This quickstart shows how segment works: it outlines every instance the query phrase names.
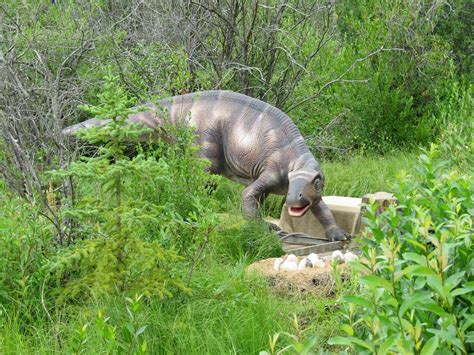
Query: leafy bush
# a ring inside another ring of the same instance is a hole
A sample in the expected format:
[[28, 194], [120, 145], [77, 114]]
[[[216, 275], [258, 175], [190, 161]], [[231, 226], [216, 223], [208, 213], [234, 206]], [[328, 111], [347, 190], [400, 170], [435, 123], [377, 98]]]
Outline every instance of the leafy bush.
[[[391, 352], [432, 354], [436, 351], [463, 354], [472, 353], [474, 349], [474, 252], [473, 247], [474, 183], [472, 166], [467, 170], [450, 169], [450, 162], [439, 158], [440, 152], [447, 148], [445, 143], [440, 147], [434, 145], [419, 157], [419, 171], [413, 176], [403, 176], [398, 192], [399, 206], [392, 206], [377, 217], [375, 213], [376, 206], [369, 206], [365, 221], [367, 228], [361, 261], [353, 264], [360, 273], [361, 294], [344, 296], [344, 324], [341, 328], [348, 336], [333, 338], [329, 343], [349, 346], [355, 351], [363, 353], [386, 353]], [[469, 156], [472, 152], [464, 151], [464, 155]]]
[[292, 115], [313, 147], [330, 156], [352, 150], [359, 150], [383, 153], [402, 148], [411, 148], [419, 144], [428, 145], [443, 126], [438, 117], [437, 97], [442, 96], [446, 86], [456, 79], [456, 67], [452, 59], [451, 45], [435, 27], [441, 20], [445, 22], [455, 14], [448, 7], [434, 4], [432, 9], [421, 1], [402, 2], [366, 1], [337, 1], [335, 10], [339, 40], [331, 42], [322, 49], [321, 60], [313, 64], [311, 73], [302, 79], [293, 96], [299, 98], [308, 96], [308, 92], [317, 92], [323, 83], [330, 83], [344, 73], [340, 81], [336, 81], [311, 101], [293, 111]]
[[33, 309], [39, 304], [41, 283], [43, 276], [42, 268], [47, 262], [54, 249], [52, 245], [52, 234], [45, 219], [38, 213], [38, 209], [11, 195], [7, 194], [0, 180], [0, 200], [2, 201], [0, 211], [0, 308], [9, 309], [13, 304], [27, 320], [32, 317]]

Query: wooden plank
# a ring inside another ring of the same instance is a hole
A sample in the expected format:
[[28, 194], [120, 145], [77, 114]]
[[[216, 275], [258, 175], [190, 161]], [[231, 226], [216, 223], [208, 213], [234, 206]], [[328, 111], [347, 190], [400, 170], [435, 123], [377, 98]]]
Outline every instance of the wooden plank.
[[344, 242], [338, 241], [333, 242], [328, 242], [316, 245], [314, 245], [285, 250], [289, 254], [293, 254], [297, 256], [301, 256], [308, 255], [312, 253], [316, 253], [316, 254], [334, 251], [336, 250], [340, 250], [344, 248]]
[[284, 234], [280, 236], [280, 239], [282, 243], [292, 244], [307, 245], [312, 245], [317, 244], [326, 243], [329, 241], [324, 237], [316, 237], [308, 234], [297, 232], [294, 233]]
[[307, 245], [316, 245], [329, 242], [326, 238], [318, 237], [311, 236], [303, 233], [291, 233], [280, 237], [281, 242], [284, 243], [288, 244]]

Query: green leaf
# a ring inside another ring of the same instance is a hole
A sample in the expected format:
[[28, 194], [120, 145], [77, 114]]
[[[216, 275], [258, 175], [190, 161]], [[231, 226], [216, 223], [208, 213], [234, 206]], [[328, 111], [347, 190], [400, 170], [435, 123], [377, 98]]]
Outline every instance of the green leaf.
[[372, 308], [374, 306], [373, 305], [368, 299], [358, 296], [352, 295], [348, 295], [343, 297], [343, 300], [346, 302], [352, 303], [360, 306], [368, 308]]
[[403, 256], [404, 259], [412, 261], [418, 264], [419, 265], [426, 266], [426, 256], [411, 252], [406, 252], [408, 253], [404, 253]]
[[141, 327], [136, 331], [135, 336], [139, 336], [141, 334], [146, 330], [147, 326], [147, 325]]
[[452, 291], [451, 294], [453, 296], [457, 296], [472, 292], [473, 292], [473, 290], [469, 288], [459, 288], [457, 289]]
[[465, 274], [465, 271], [460, 271], [462, 272], [458, 272], [452, 275], [445, 281], [445, 285], [449, 291], [451, 290], [459, 284], [462, 280]]
[[449, 312], [448, 314], [443, 308], [438, 305], [434, 303], [428, 304], [421, 303], [418, 305], [418, 309], [419, 309], [431, 312], [438, 315], [438, 316], [443, 317], [449, 316]]
[[448, 343], [448, 344], [452, 344], [459, 348], [459, 349], [463, 349], [463, 345], [461, 341], [457, 338], [455, 332], [454, 334], [454, 329], [451, 329], [451, 332], [444, 330], [442, 330], [430, 328], [431, 329], [427, 329], [427, 331], [438, 336], [441, 340]]
[[352, 327], [348, 324], [344, 324], [341, 326], [341, 330], [342, 330], [348, 334], [349, 336], [353, 336], [354, 335], [354, 331]]
[[396, 342], [399, 337], [399, 334], [393, 334], [384, 341], [381, 345], [378, 352], [376, 353], [380, 354], [384, 354], [388, 353], [388, 352]]
[[348, 338], [354, 343], [363, 347], [373, 352], [374, 352], [374, 347], [370, 344], [360, 339], [353, 337]]
[[438, 336], [435, 335], [426, 342], [421, 350], [420, 355], [433, 355], [437, 348], [439, 343], [439, 339]]
[[428, 276], [437, 277], [439, 278], [438, 274], [433, 270], [425, 266], [417, 266], [411, 269], [411, 273], [416, 276]]
[[327, 342], [330, 345], [338, 345], [353, 346], [352, 342], [349, 337], [336, 336], [329, 339]]
[[430, 303], [432, 302], [431, 297], [431, 292], [429, 291], [422, 291], [424, 292], [419, 292], [409, 295], [407, 299], [404, 301], [400, 307], [399, 312], [399, 316], [402, 317], [406, 311], [412, 307], [416, 304], [422, 302], [431, 301]]
[[434, 290], [441, 296], [445, 299], [449, 298], [448, 297], [448, 295], [442, 284], [441, 279], [437, 276], [431, 276], [426, 279], [429, 286]]
[[300, 354], [310, 354], [311, 349], [313, 349], [313, 348], [317, 342], [318, 338], [315, 336], [313, 336], [311, 337], [305, 341], [304, 341]]
[[390, 292], [392, 292], [392, 286], [389, 281], [378, 276], [372, 275], [366, 275], [368, 276], [363, 276], [359, 279], [363, 284], [369, 287], [375, 288], [379, 288], [381, 287], [385, 289]]

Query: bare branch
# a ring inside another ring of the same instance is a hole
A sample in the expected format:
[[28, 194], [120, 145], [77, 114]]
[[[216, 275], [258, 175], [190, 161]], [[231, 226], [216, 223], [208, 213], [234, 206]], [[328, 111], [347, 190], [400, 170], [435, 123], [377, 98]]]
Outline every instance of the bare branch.
[[342, 82], [359, 83], [359, 82], [366, 83], [370, 79], [354, 79], [350, 80], [346, 79], [343, 79], [346, 75], [352, 71], [358, 63], [363, 62], [376, 55], [381, 52], [390, 51], [404, 51], [404, 49], [398, 48], [390, 48], [386, 49], [382, 47], [372, 52], [361, 58], [356, 59], [340, 76], [326, 83], [314, 94], [300, 101], [286, 109], [286, 112], [289, 112], [302, 105], [307, 102], [316, 98], [327, 88], [336, 83]]

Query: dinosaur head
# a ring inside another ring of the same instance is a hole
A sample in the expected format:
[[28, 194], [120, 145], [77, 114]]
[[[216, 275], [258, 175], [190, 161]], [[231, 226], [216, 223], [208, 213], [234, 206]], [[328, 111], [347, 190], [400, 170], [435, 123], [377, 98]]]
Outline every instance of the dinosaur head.
[[313, 204], [317, 204], [321, 200], [322, 192], [324, 185], [324, 174], [319, 170], [312, 170], [300, 169], [290, 172], [288, 175], [289, 184], [287, 197], [286, 200], [286, 204], [288, 208], [288, 212], [290, 216], [297, 217], [303, 216]]

